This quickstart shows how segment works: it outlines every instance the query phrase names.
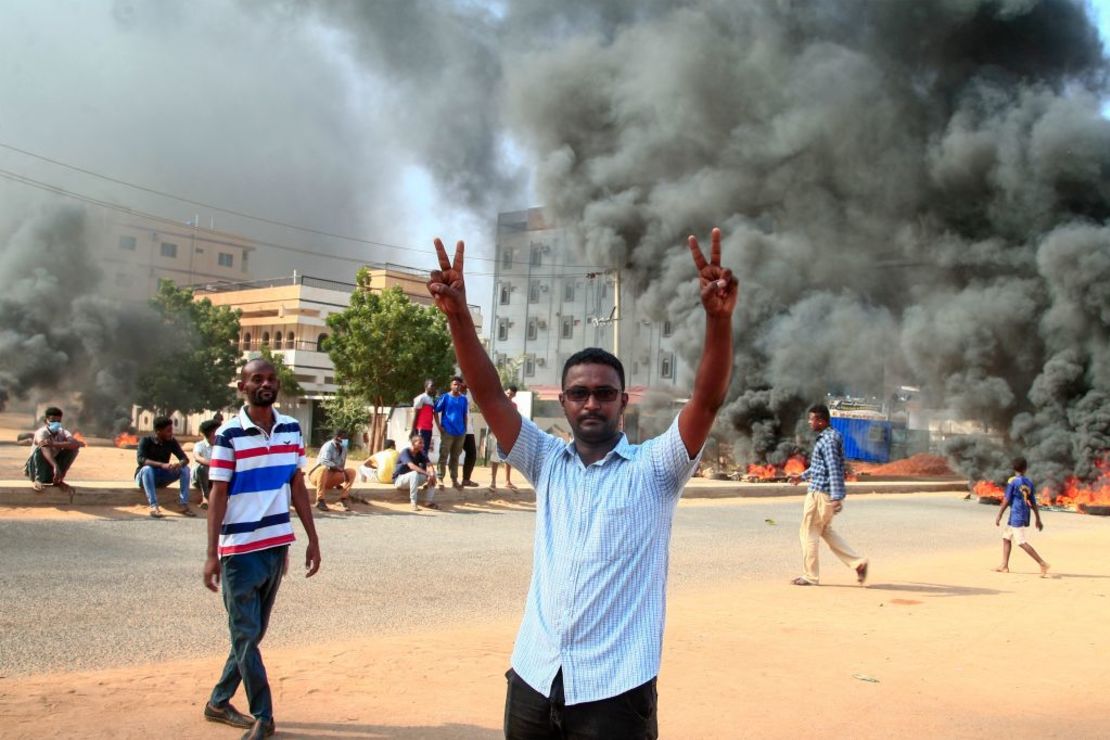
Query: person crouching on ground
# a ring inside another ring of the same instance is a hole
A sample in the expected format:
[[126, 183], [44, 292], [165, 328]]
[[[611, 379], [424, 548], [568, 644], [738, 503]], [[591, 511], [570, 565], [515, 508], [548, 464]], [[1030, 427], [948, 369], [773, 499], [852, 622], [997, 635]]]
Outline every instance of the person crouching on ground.
[[397, 490], [408, 490], [412, 511], [418, 511], [418, 495], [421, 485], [427, 489], [427, 497], [426, 508], [439, 509], [438, 504], [434, 503], [436, 474], [425, 453], [423, 436], [418, 432], [410, 437], [410, 445], [400, 453], [393, 474], [393, 482]]
[[[150, 516], [154, 518], [163, 518], [157, 496], [157, 488], [178, 481], [180, 488], [178, 510], [183, 516], [192, 517], [197, 515], [188, 507], [188, 501], [190, 478], [189, 459], [179, 443], [174, 437], [174, 429], [172, 419], [160, 415], [153, 420], [154, 434], [143, 437], [140, 441], [136, 452], [138, 465], [135, 475], [136, 482], [146, 494], [150, 509]], [[177, 458], [177, 462], [170, 463], [171, 456]]]
[[209, 505], [210, 478], [209, 480], [211, 451], [216, 432], [221, 423], [215, 419], [203, 421], [198, 429], [203, 437], [194, 444], [193, 453], [195, 468], [193, 474], [194, 480], [202, 496], [201, 509], [207, 509]]
[[32, 486], [35, 492], [42, 492], [46, 486], [55, 486], [66, 493], [73, 490], [65, 481], [65, 477], [84, 443], [74, 438], [72, 434], [62, 426], [63, 411], [57, 407], [50, 407], [45, 410], [43, 426], [36, 431], [33, 437], [33, 449], [25, 464], [25, 473], [32, 482]]
[[350, 490], [355, 480], [355, 471], [345, 466], [349, 442], [348, 431], [337, 428], [332, 438], [321, 447], [315, 467], [310, 471], [309, 482], [316, 487], [316, 508], [322, 511], [329, 511], [326, 501], [326, 491], [331, 488], [339, 487], [340, 492], [339, 504], [342, 510], [348, 512], [352, 510], [349, 504]]
[[1027, 539], [1031, 512], [1034, 517], [1037, 530], [1042, 531], [1043, 527], [1036, 500], [1034, 484], [1025, 474], [1028, 465], [1024, 457], [1018, 457], [1013, 460], [1012, 464], [1014, 475], [1008, 482], [1003, 501], [994, 524], [998, 527], [1008, 506], [1012, 510], [1003, 534], [1002, 564], [994, 570], [998, 572], [1009, 572], [1008, 565], [1012, 547], [1012, 543], [1016, 543], [1040, 565], [1041, 577], [1047, 577], [1050, 565], [1043, 560]]
[[364, 464], [359, 469], [359, 476], [362, 481], [376, 480], [381, 483], [390, 484], [393, 480], [393, 475], [399, 456], [395, 441], [387, 438], [384, 442], [384, 449], [367, 458]]

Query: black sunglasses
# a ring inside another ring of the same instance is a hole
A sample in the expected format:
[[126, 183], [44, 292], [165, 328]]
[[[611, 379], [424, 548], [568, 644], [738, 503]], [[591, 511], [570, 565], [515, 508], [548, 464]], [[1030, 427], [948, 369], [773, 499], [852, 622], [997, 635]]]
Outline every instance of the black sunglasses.
[[615, 401], [621, 394], [620, 389], [608, 386], [604, 386], [596, 388], [589, 388], [581, 386], [575, 386], [570, 388], [564, 389], [563, 395], [566, 400], [576, 403], [583, 403], [592, 395], [601, 403], [607, 403]]

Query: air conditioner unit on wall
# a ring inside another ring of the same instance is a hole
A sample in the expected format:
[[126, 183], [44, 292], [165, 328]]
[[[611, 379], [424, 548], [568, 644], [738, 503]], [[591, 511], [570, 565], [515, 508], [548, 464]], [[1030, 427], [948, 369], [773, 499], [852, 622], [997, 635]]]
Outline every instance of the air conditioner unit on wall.
[[540, 357], [536, 359], [536, 364], [541, 367], [544, 367], [546, 364], [546, 360], [544, 357]]
[[538, 328], [541, 329], [547, 329], [547, 323], [545, 320], [541, 319], [539, 320], [538, 321]]

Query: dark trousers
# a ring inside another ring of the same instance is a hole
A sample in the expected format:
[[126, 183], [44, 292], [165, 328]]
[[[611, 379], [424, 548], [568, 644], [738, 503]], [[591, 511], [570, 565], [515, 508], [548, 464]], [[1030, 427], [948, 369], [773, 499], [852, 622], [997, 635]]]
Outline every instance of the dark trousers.
[[424, 445], [424, 454], [430, 458], [432, 445], [433, 430], [429, 429], [420, 429], [415, 431], [422, 437]]
[[[35, 448], [25, 464], [25, 473], [31, 481], [35, 481], [47, 485], [53, 483], [54, 477], [54, 468], [45, 457], [40, 448]], [[55, 449], [54, 454], [55, 461], [64, 476], [78, 454], [76, 449]]]
[[552, 685], [550, 699], [533, 689], [511, 669], [506, 674], [508, 684], [504, 723], [506, 740], [655, 740], [658, 736], [656, 678], [617, 696], [597, 701], [565, 706], [562, 673], [560, 669]]
[[210, 489], [210, 481], [209, 476], [210, 466], [206, 465], [197, 465], [195, 480], [198, 488], [201, 492], [204, 499], [207, 500]]
[[477, 454], [476, 443], [474, 434], [468, 433], [465, 437], [463, 448], [465, 458], [463, 466], [463, 481], [470, 481], [472, 472], [475, 466], [477, 459]]
[[228, 703], [242, 682], [249, 704], [250, 712], [256, 719], [269, 720], [273, 718], [272, 697], [259, 647], [266, 632], [271, 612], [279, 588], [288, 546], [283, 546], [259, 551], [234, 555], [221, 558], [221, 574], [223, 599], [228, 614], [231, 648], [221, 676], [210, 697], [211, 704], [220, 707]]

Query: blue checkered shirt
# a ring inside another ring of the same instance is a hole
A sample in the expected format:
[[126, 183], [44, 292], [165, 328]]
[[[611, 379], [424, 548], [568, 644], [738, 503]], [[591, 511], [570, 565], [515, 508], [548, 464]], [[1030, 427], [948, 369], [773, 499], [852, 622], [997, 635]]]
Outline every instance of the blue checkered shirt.
[[809, 467], [801, 476], [810, 483], [807, 490], [828, 493], [831, 500], [840, 500], [846, 496], [845, 481], [845, 472], [843, 450], [843, 439], [839, 433], [829, 425], [819, 434], [809, 461]]
[[574, 446], [543, 432], [532, 422], [524, 418], [519, 436], [506, 460], [532, 483], [536, 491], [536, 527], [533, 572], [524, 616], [510, 661], [515, 672], [534, 689], [548, 697], [557, 672], [562, 669], [566, 705], [609, 698], [647, 682], [658, 675], [661, 656], [670, 537], [674, 513], [684, 485], [697, 466], [701, 453], [691, 460], [679, 433], [677, 418], [665, 433], [640, 445], [629, 444], [625, 436], [602, 460], [585, 467]]

